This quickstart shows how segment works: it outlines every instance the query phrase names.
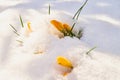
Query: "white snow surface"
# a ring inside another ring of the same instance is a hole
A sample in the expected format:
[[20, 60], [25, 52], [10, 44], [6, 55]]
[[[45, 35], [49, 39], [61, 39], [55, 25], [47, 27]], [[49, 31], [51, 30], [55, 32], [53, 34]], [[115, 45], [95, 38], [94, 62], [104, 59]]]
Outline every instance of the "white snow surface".
[[[111, 11], [106, 12], [102, 11], [103, 6], [105, 10], [109, 9], [111, 8], [107, 8], [112, 5], [113, 1], [114, 0], [106, 0], [104, 3], [104, 0], [98, 1], [93, 0], [89, 1], [87, 6], [85, 8], [85, 12], [83, 9], [83, 12], [75, 27], [77, 31], [81, 26], [84, 30], [84, 33], [82, 38], [80, 39], [68, 37], [60, 38], [57, 36], [62, 34], [58, 31], [50, 24], [50, 20], [57, 20], [63, 23], [68, 23], [66, 24], [72, 25], [74, 21], [70, 12], [61, 11], [61, 7], [57, 7], [56, 4], [63, 4], [63, 7], [65, 3], [72, 4], [81, 4], [82, 0], [65, 0], [61, 1], [59, 0], [51, 1], [28, 0], [27, 2], [22, 0], [21, 1], [19, 0], [18, 2], [12, 1], [16, 3], [14, 4], [10, 1], [13, 4], [7, 4], [1, 3], [0, 6], [4, 7], [0, 9], [0, 14], [0, 69], [0, 80], [120, 80], [120, 56], [119, 58], [120, 50], [119, 52], [120, 44], [119, 46], [120, 38], [120, 23], [119, 16], [116, 12], [120, 13], [119, 12], [118, 10], [119, 0], [117, 0], [115, 4], [114, 2], [115, 7], [111, 9], [115, 10], [115, 12], [113, 13], [109, 12]], [[57, 64], [56, 61], [57, 56], [63, 56], [67, 58], [72, 62], [73, 66], [73, 70], [66, 76], [61, 75], [61, 72], [67, 70]], [[53, 10], [51, 10], [51, 15], [49, 15], [44, 7], [45, 3], [53, 3]], [[30, 21], [33, 32], [31, 32], [29, 36], [25, 34], [25, 32], [27, 25], [25, 24], [29, 21]], [[12, 30], [9, 24], [12, 24], [17, 29], [20, 34], [20, 36], [15, 35]], [[26, 27], [22, 28], [19, 19], [19, 14], [22, 16], [25, 26]], [[96, 45], [98, 47], [94, 50], [88, 55], [85, 53], [89, 50]], [[95, 5], [100, 6], [100, 11], [96, 8], [92, 9], [91, 6], [94, 7]], [[40, 7], [42, 6], [38, 6], [38, 2], [42, 2], [43, 8]], [[15, 40], [22, 40], [23, 44], [20, 43]], [[37, 50], [41, 52], [39, 54], [35, 54]], [[59, 9], [58, 10], [54, 10], [55, 6]], [[94, 12], [90, 12], [90, 10], [94, 10]], [[65, 11], [67, 7], [64, 7]], [[8, 1], [9, 3], [9, 0], [5, 0]], [[71, 12], [73, 12], [72, 9]], [[88, 9], [88, 14], [87, 12]]]

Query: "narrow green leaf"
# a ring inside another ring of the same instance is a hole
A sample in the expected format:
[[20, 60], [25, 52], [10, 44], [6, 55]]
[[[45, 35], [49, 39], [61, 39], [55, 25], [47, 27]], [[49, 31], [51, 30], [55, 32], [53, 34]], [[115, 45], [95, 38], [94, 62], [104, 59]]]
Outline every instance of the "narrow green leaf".
[[18, 36], [20, 36], [16, 31], [12, 31]]
[[21, 36], [17, 33], [17, 31], [13, 25], [9, 24], [13, 30], [13, 31], [17, 36]]
[[74, 28], [76, 24], [75, 22], [72, 26], [71, 30], [69, 31], [72, 32], [73, 28]]
[[80, 10], [77, 15], [76, 19], [77, 21], [81, 12]]
[[17, 31], [13, 25], [9, 24], [16, 33]]
[[93, 50], [98, 47], [94, 47], [92, 48], [88, 51], [86, 53], [87, 55]]
[[77, 35], [77, 38], [80, 39], [82, 37], [83, 33], [83, 29], [80, 29]]
[[48, 13], [50, 16], [51, 8], [50, 3], [48, 9]]
[[20, 18], [20, 22], [23, 28], [24, 26], [23, 21], [21, 15], [18, 17]]
[[75, 19], [78, 20], [80, 14], [83, 8], [86, 4], [88, 0], [86, 0], [84, 4], [80, 7], [73, 17], [73, 19], [77, 18]]

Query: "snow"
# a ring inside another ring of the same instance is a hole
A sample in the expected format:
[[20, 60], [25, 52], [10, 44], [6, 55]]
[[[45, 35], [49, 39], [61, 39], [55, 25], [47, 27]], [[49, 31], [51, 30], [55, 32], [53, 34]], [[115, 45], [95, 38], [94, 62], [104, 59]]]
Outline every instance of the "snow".
[[[104, 2], [103, 0], [99, 1], [92, 0], [90, 1], [83, 11], [75, 27], [75, 31], [82, 27], [84, 29], [84, 33], [82, 38], [81, 39], [68, 37], [60, 38], [61, 34], [50, 22], [52, 20], [57, 20], [63, 23], [68, 23], [71, 27], [74, 22], [75, 22], [72, 18], [72, 16], [70, 12], [61, 11], [62, 6], [61, 8], [55, 5], [60, 4], [65, 5], [66, 1], [67, 1], [67, 4], [72, 4], [71, 1], [76, 2], [77, 5], [82, 3], [82, 1], [80, 0], [72, 1], [73, 0], [60, 1], [41, 1], [41, 3], [44, 7], [44, 4], [49, 3], [53, 3], [53, 8], [50, 15], [48, 15], [47, 11], [43, 6], [43, 10], [41, 7], [42, 10], [38, 9], [42, 5], [38, 5], [39, 0], [32, 1], [27, 1], [27, 3], [21, 0], [19, 4], [19, 1], [13, 5], [13, 3], [11, 4], [6, 4], [2, 3], [6, 6], [11, 6], [10, 8], [4, 9], [0, 12], [0, 50], [0, 80], [119, 80], [120, 78], [120, 61], [119, 52], [120, 45], [118, 44], [120, 41], [119, 42], [120, 28], [120, 22], [119, 18], [116, 18], [116, 14], [118, 5], [119, 5], [119, 1], [113, 4], [116, 6], [112, 9], [114, 10], [115, 7], [116, 12], [113, 13], [107, 12], [97, 10], [98, 7], [92, 9], [90, 6], [97, 6], [101, 7], [98, 9], [101, 9], [105, 7], [105, 9], [112, 5], [113, 1], [111, 0], [107, 0]], [[63, 56], [70, 60], [73, 66], [73, 68], [70, 73], [68, 73], [65, 77], [61, 74], [65, 72], [70, 70], [69, 69], [65, 67], [61, 66], [57, 64], [56, 59], [59, 56]], [[17, 29], [20, 36], [18, 36], [12, 32], [12, 30], [8, 24], [12, 24]], [[28, 33], [26, 32], [27, 28], [27, 22], [31, 23], [32, 32]], [[19, 20], [19, 15], [21, 15], [25, 26], [26, 27], [22, 28], [20, 23]], [[92, 48], [92, 47], [97, 46], [97, 48], [88, 54], [85, 53]], [[22, 43], [21, 43], [15, 40], [19, 40], [24, 42]], [[63, 6], [64, 8], [63, 10], [69, 9], [68, 8]], [[26, 6], [24, 9], [22, 8], [25, 4]], [[94, 5], [93, 1], [97, 4]], [[56, 7], [58, 10], [53, 9]], [[94, 10], [94, 12], [90, 11]], [[72, 9], [71, 12], [73, 12]], [[88, 14], [87, 12], [88, 9]], [[105, 13], [107, 14], [102, 14]]]

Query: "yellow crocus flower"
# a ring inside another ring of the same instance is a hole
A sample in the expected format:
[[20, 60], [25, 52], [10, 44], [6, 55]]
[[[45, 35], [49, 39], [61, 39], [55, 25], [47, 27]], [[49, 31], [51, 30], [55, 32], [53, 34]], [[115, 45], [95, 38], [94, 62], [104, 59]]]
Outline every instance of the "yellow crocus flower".
[[70, 26], [67, 24], [62, 23], [56, 20], [52, 20], [50, 21], [53, 26], [54, 24], [54, 27], [58, 29], [58, 30], [62, 32], [66, 32], [71, 30], [71, 26]]
[[62, 32], [64, 28], [61, 22], [60, 22], [56, 20], [52, 20], [50, 21], [52, 25], [54, 25], [55, 28]]
[[28, 35], [32, 32], [31, 25], [30, 24], [32, 23], [28, 22], [27, 24], [26, 35], [26, 36], [30, 36]]
[[67, 67], [72, 69], [73, 67], [72, 63], [66, 58], [61, 56], [58, 56], [57, 59], [57, 63], [62, 66]]
[[32, 23], [28, 22], [27, 25], [29, 33], [30, 32], [32, 32], [32, 30], [30, 24]]

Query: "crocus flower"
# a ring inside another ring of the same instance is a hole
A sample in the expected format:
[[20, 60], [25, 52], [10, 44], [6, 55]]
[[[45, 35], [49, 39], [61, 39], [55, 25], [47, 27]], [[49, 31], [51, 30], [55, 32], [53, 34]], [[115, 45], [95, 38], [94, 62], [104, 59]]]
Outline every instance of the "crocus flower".
[[[65, 76], [72, 71], [73, 67], [72, 63], [70, 62], [71, 61], [66, 58], [62, 56], [58, 56], [57, 59], [57, 64], [58, 64], [62, 67], [64, 67], [64, 69], [60, 71], [63, 71], [61, 72], [63, 76]], [[61, 67], [61, 69], [62, 69], [62, 68]]]
[[57, 59], [57, 63], [62, 66], [70, 68], [73, 68], [72, 64], [67, 58], [60, 56], [58, 56]]
[[31, 26], [30, 24], [32, 23], [28, 22], [27, 24], [26, 35], [29, 36], [29, 35], [32, 31]]
[[52, 20], [50, 21], [53, 26], [58, 30], [63, 33], [69, 33], [71, 30], [71, 26], [68, 25], [68, 24], [60, 22], [56, 20]]

